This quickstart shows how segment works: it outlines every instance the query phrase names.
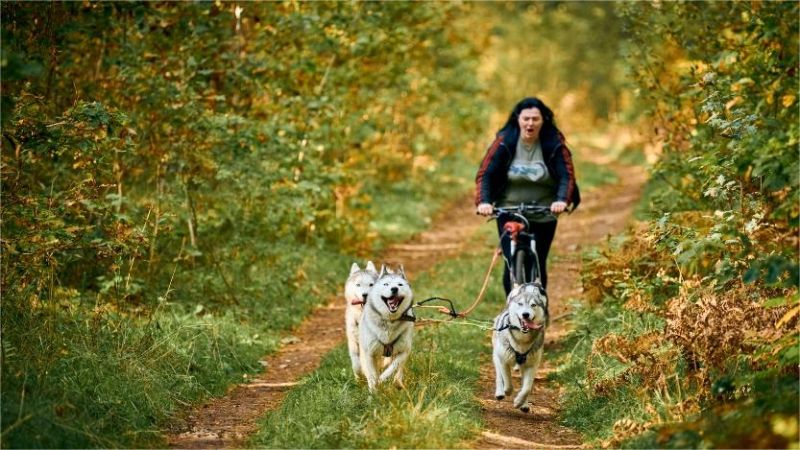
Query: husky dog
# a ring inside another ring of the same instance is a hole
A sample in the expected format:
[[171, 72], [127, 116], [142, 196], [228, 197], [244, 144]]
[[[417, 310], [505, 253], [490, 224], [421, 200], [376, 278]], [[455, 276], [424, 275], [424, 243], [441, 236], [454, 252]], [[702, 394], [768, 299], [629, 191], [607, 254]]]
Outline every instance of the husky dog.
[[529, 394], [532, 389], [534, 378], [542, 356], [545, 331], [549, 323], [549, 319], [546, 294], [540, 283], [536, 282], [516, 286], [508, 295], [506, 307], [495, 319], [492, 338], [493, 350], [493, 361], [496, 372], [496, 399], [501, 400], [513, 392], [511, 372], [515, 364], [521, 370], [521, 387], [513, 402], [514, 407], [526, 413], [530, 411]]
[[[395, 384], [403, 387], [403, 366], [410, 353], [414, 329], [414, 316], [409, 314], [413, 299], [413, 293], [401, 265], [399, 272], [391, 273], [383, 266], [374, 287], [369, 293], [362, 317], [359, 336], [361, 363], [370, 391], [374, 391], [378, 383], [384, 382], [393, 376]], [[381, 362], [383, 357], [388, 358], [388, 364], [379, 377], [379, 371], [382, 366]]]
[[345, 312], [346, 334], [352, 369], [357, 380], [362, 376], [360, 363], [359, 348], [359, 326], [364, 308], [363, 305], [366, 304], [368, 294], [377, 279], [378, 274], [373, 263], [369, 260], [364, 270], [360, 269], [357, 263], [352, 264], [349, 276], [345, 284], [345, 292], [346, 308]]

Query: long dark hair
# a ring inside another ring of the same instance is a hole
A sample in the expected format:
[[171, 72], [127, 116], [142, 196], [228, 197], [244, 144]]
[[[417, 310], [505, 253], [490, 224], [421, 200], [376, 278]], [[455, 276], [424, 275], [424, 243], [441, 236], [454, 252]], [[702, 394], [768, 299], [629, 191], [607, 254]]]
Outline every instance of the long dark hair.
[[543, 150], [547, 150], [552, 151], [560, 142], [560, 130], [557, 128], [552, 110], [541, 100], [535, 97], [527, 97], [518, 102], [510, 114], [504, 126], [498, 131], [497, 135], [503, 135], [505, 140], [512, 149], [516, 148], [516, 144], [520, 135], [520, 129], [518, 121], [519, 115], [522, 110], [535, 107], [541, 112], [543, 119], [543, 123], [539, 137]]

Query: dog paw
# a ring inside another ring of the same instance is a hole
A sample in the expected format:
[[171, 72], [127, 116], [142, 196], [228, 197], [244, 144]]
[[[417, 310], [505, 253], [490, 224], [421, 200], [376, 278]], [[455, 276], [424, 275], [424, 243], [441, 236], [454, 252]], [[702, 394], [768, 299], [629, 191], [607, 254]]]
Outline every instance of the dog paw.
[[501, 394], [497, 395], [494, 397], [498, 400], [503, 400], [505, 397], [505, 395]]
[[530, 409], [530, 404], [527, 400], [527, 398], [519, 398], [519, 397], [514, 399], [513, 406], [527, 413]]

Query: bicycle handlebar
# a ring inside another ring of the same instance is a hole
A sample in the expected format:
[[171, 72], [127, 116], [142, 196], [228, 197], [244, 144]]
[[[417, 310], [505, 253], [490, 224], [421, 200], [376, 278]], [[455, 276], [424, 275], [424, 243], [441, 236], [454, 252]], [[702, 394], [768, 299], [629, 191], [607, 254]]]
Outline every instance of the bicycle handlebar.
[[518, 221], [523, 223], [526, 230], [530, 228], [529, 220], [525, 217], [524, 213], [529, 212], [535, 213], [543, 215], [555, 216], [555, 215], [548, 206], [533, 204], [522, 204], [512, 207], [495, 207], [493, 212], [490, 216], [490, 220], [496, 219], [503, 215], [513, 216], [513, 220]]
[[538, 213], [549, 215], [554, 215], [551, 210], [549, 206], [538, 205], [534, 204], [520, 204], [522, 205], [511, 207], [495, 207], [492, 216], [496, 217], [503, 214], [523, 214], [527, 212]]

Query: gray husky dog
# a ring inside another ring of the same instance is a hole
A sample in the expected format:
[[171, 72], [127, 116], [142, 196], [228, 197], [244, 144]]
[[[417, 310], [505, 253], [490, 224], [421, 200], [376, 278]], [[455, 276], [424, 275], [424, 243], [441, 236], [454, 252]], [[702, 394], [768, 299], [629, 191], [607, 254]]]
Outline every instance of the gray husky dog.
[[368, 294], [377, 280], [378, 274], [373, 263], [369, 260], [364, 270], [360, 269], [357, 263], [353, 263], [347, 280], [345, 284], [345, 292], [344, 292], [346, 303], [345, 318], [347, 342], [353, 372], [357, 379], [362, 376], [359, 351], [359, 327], [364, 308], [363, 307], [366, 303]]
[[[393, 377], [397, 386], [403, 386], [403, 367], [410, 354], [414, 330], [414, 316], [410, 314], [413, 298], [413, 293], [401, 265], [399, 272], [391, 273], [383, 266], [374, 287], [369, 293], [362, 317], [359, 333], [361, 364], [370, 391], [374, 391], [377, 385]], [[384, 357], [388, 359], [388, 364], [379, 375]]]
[[505, 309], [495, 318], [492, 338], [493, 350], [493, 361], [496, 372], [496, 398], [500, 400], [513, 393], [511, 371], [516, 364], [521, 372], [521, 387], [513, 402], [514, 407], [524, 412], [530, 412], [530, 405], [528, 398], [533, 386], [533, 382], [542, 356], [545, 333], [549, 320], [546, 294], [540, 283], [528, 283], [517, 286], [509, 293]]

